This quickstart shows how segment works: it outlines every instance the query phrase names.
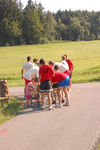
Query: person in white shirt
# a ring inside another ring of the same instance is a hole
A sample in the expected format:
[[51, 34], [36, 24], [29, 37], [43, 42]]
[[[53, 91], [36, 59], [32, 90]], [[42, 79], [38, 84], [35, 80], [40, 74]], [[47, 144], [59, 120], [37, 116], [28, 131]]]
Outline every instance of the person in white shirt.
[[[27, 62], [24, 63], [21, 70], [21, 76], [24, 81], [24, 70], [26, 72], [31, 68], [34, 66], [36, 66], [32, 63], [32, 59], [29, 55], [27, 58]], [[26, 89], [26, 85], [27, 81], [25, 79], [25, 85], [24, 92], [24, 96], [25, 98]]]
[[27, 62], [24, 63], [22, 67], [21, 72], [22, 79], [24, 79], [24, 74], [23, 76], [24, 73], [24, 69], [26, 73], [28, 70], [34, 66], [36, 66], [32, 63], [32, 59], [29, 55], [27, 58]]
[[31, 81], [39, 77], [39, 67], [38, 66], [34, 66], [28, 70], [24, 75], [24, 79], [28, 80], [26, 81]]
[[38, 59], [36, 58], [34, 58], [33, 61], [36, 65], [40, 67], [40, 64]]
[[67, 68], [67, 70], [69, 70], [69, 66], [67, 62], [66, 61], [66, 57], [64, 56], [62, 56], [62, 64], [64, 64]]
[[53, 68], [56, 64], [57, 65], [61, 68], [60, 69], [59, 71], [64, 73], [65, 72], [70, 69], [69, 68], [67, 65], [66, 65], [62, 63], [56, 62], [55, 63], [51, 61], [49, 61], [49, 66], [50, 64]]

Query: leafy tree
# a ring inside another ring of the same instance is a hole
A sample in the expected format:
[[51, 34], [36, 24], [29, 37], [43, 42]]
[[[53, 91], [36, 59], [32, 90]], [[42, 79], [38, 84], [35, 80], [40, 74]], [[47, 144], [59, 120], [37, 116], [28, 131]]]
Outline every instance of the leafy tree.
[[1, 34], [0, 35], [0, 45], [6, 45], [4, 44], [9, 43], [9, 45], [16, 45], [20, 43], [19, 40], [20, 42], [20, 37], [22, 32], [21, 27], [21, 21], [20, 21], [22, 17], [20, 14], [21, 14], [20, 9], [18, 7], [18, 1], [16, 0], [17, 1], [13, 0], [15, 1], [11, 0], [0, 0], [0, 14], [1, 12], [0, 21], [0, 33], [3, 33]]
[[55, 39], [55, 32], [56, 22], [51, 12], [48, 11], [47, 14], [47, 28], [48, 32], [47, 30], [48, 34], [48, 38], [50, 41]]
[[24, 10], [23, 15], [24, 13], [23, 28], [23, 37], [26, 43], [26, 44], [30, 44], [39, 43], [41, 42], [42, 32], [41, 33], [42, 29], [42, 26], [40, 22], [40, 19], [38, 13], [36, 9], [36, 7], [32, 1], [30, 0], [28, 2], [28, 4]]

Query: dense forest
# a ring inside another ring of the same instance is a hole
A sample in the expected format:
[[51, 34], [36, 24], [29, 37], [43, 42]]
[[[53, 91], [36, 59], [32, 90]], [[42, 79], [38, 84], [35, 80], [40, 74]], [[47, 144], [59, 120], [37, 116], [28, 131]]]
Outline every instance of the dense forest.
[[80, 41], [95, 40], [99, 40], [100, 38], [100, 11], [97, 12], [93, 11], [91, 12], [86, 10], [84, 11], [77, 10], [79, 11], [66, 10], [64, 11], [59, 10], [55, 13], [53, 13], [49, 11], [45, 11], [41, 3], [34, 2], [31, 0], [29, 0], [25, 8], [23, 8], [23, 6], [21, 2], [21, 0], [0, 0], [0, 46], [19, 45], [26, 44], [30, 44], [47, 43], [50, 41], [58, 40], [71, 41]]

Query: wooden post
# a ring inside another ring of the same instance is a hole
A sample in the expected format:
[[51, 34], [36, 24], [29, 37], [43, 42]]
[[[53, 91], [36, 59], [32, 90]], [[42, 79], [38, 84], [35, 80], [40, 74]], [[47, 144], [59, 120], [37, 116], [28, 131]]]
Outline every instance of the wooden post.
[[10, 97], [8, 84], [7, 80], [0, 80], [0, 97]]
[[7, 102], [8, 105], [8, 100], [10, 97], [8, 84], [7, 80], [0, 80], [0, 100], [2, 108], [3, 106], [3, 102]]

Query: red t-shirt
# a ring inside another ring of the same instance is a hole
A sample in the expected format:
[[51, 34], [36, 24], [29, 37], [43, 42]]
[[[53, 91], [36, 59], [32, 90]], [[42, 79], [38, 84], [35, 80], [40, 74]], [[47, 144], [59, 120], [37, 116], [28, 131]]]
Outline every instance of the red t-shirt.
[[69, 77], [70, 75], [71, 74], [69, 70], [66, 70], [64, 73], [68, 75]]
[[69, 70], [70, 72], [73, 66], [73, 64], [70, 59], [67, 59], [66, 62], [67, 62], [69, 66]]
[[39, 75], [41, 75], [41, 82], [48, 80], [52, 80], [51, 79], [54, 74], [54, 71], [52, 67], [48, 65], [43, 65], [45, 66], [41, 66], [39, 70]]
[[56, 83], [57, 81], [57, 83], [66, 79], [68, 75], [64, 73], [60, 72], [55, 72], [55, 76], [52, 76], [52, 82]]

